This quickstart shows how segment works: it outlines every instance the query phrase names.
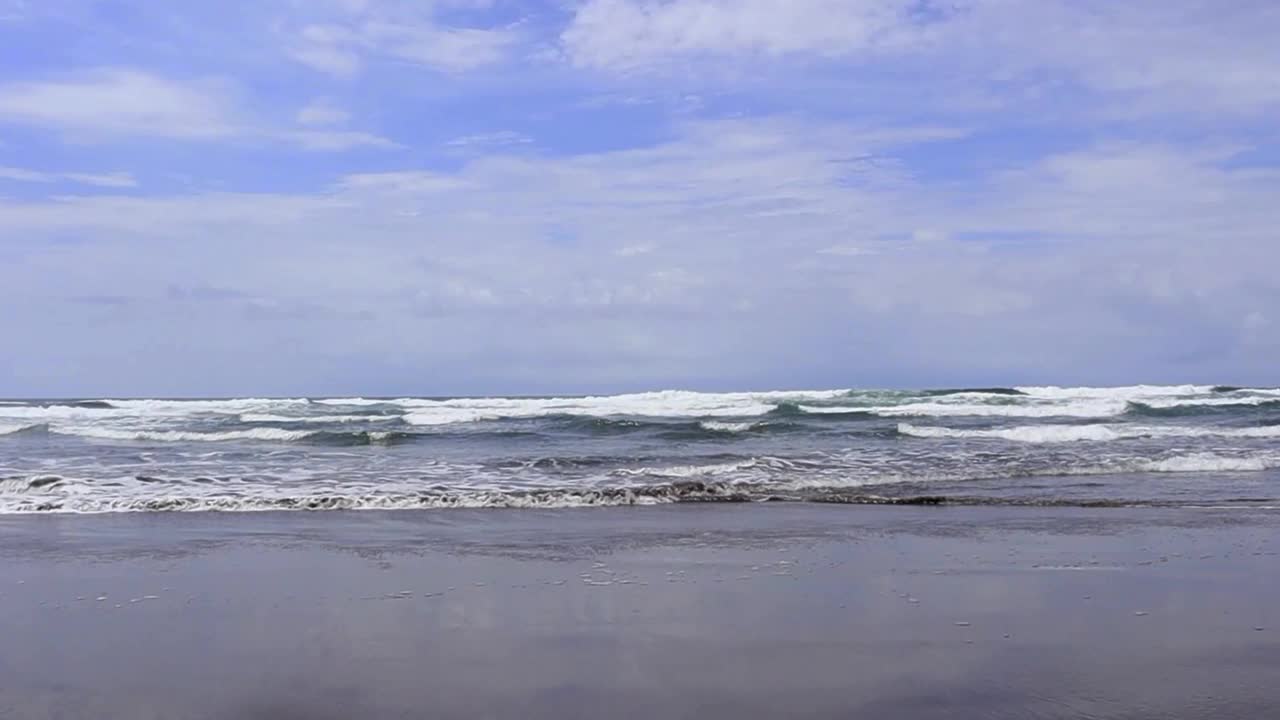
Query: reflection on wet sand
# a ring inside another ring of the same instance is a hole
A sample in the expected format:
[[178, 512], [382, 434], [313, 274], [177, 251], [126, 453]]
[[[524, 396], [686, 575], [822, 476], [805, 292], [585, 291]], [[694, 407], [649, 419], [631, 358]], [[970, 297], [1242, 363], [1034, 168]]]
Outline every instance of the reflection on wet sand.
[[1, 717], [330, 718], [365, 717], [813, 717], [1178, 718], [1257, 716], [1277, 701], [1271, 682], [1280, 666], [1273, 514], [1099, 509], [741, 507], [529, 512], [303, 514], [0, 520]]

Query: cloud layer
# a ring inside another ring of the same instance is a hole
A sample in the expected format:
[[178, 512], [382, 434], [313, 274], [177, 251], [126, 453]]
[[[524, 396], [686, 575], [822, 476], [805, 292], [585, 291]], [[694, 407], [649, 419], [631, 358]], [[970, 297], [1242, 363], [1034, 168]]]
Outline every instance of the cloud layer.
[[[0, 306], [0, 331], [23, 351], [0, 358], [0, 395], [589, 392], [644, 388], [1206, 381], [1271, 383], [1280, 340], [1279, 171], [1270, 114], [1280, 103], [1280, 60], [1268, 48], [1280, 18], [1268, 4], [1014, 2], [590, 0], [573, 5], [351, 0], [301, 4], [279, 1], [254, 10], [247, 34], [221, 29], [203, 4], [176, 5], [157, 27], [109, 17], [90, 54], [17, 65], [0, 87]], [[86, 21], [71, 2], [10, 17], [0, 32], [53, 33]]]

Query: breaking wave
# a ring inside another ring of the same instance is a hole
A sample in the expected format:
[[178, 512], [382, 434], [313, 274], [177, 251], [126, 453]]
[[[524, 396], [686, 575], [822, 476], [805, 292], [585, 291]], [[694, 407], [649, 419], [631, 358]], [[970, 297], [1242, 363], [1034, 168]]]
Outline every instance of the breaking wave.
[[[1000, 478], [984, 475], [939, 477], [892, 476], [835, 482], [799, 478], [769, 481], [741, 474], [754, 468], [801, 469], [798, 464], [781, 458], [760, 457], [731, 462], [700, 465], [643, 467], [614, 473], [631, 478], [658, 478], [662, 482], [606, 486], [533, 489], [486, 489], [430, 488], [413, 491], [393, 484], [385, 488], [315, 489], [236, 485], [234, 493], [192, 493], [199, 483], [138, 476], [120, 492], [104, 495], [67, 489], [82, 482], [55, 476], [0, 479], [0, 513], [68, 513], [246, 511], [487, 508], [562, 508], [702, 502], [762, 502], [775, 501], [899, 505], [986, 504], [997, 505], [1102, 507], [1111, 506], [1204, 506], [1204, 500], [1180, 499], [935, 495], [908, 492], [923, 484]], [[1141, 472], [1160, 474], [1225, 473], [1257, 472], [1280, 467], [1280, 456], [1233, 457], [1199, 453], [1117, 465], [1050, 468], [1016, 477], [1061, 477]], [[908, 493], [865, 492], [869, 486], [905, 488]], [[1275, 502], [1270, 498], [1258, 498], [1258, 502]]]
[[364, 415], [329, 415], [307, 416], [288, 416], [264, 413], [240, 413], [239, 418], [240, 422], [251, 423], [347, 423], [372, 422], [387, 422], [400, 420], [400, 416]]
[[303, 441], [314, 444], [345, 445], [359, 445], [387, 443], [413, 439], [416, 435], [412, 433], [385, 431], [367, 431], [335, 432], [312, 430], [292, 430], [277, 428], [255, 428], [217, 432], [182, 431], [123, 430], [92, 427], [81, 427], [69, 428], [56, 426], [49, 429], [51, 433], [103, 440], [161, 443], [193, 443], [241, 441], [296, 442]]
[[1016, 388], [992, 387], [985, 388], [965, 388], [947, 389], [927, 390], [922, 392], [921, 395], [930, 396], [969, 395], [991, 395], [1020, 396], [1028, 394], [1021, 390]]
[[19, 423], [15, 424], [4, 423], [0, 423], [0, 436], [24, 434], [39, 430], [43, 430], [48, 427], [43, 424], [23, 424]]
[[62, 427], [56, 426], [51, 428], [51, 432], [64, 435], [71, 435], [89, 438], [107, 440], [164, 442], [220, 442], [240, 440], [287, 441], [303, 439], [310, 436], [313, 432], [289, 430], [274, 428], [257, 428], [219, 432], [180, 431], [176, 430], [161, 431], [113, 429], [98, 427]]
[[[1094, 418], [1115, 417], [1124, 414], [1128, 408], [1127, 401], [1112, 399], [1079, 401], [1065, 404], [1048, 403], [1030, 404], [962, 404], [940, 403], [910, 403], [901, 405], [869, 408], [870, 412], [883, 417], [1067, 417]], [[815, 408], [801, 407], [807, 412]]]
[[1230, 472], [1257, 472], [1280, 467], [1280, 461], [1275, 457], [1225, 457], [1210, 453], [1199, 453], [1191, 455], [1171, 457], [1166, 459], [1149, 461], [1140, 466], [1144, 472], [1162, 473]]
[[765, 423], [755, 422], [732, 422], [710, 421], [701, 421], [698, 426], [705, 430], [718, 433], [729, 433], [733, 434], [746, 432], [755, 429], [764, 427]]
[[1203, 415], [1225, 415], [1245, 413], [1254, 414], [1261, 412], [1280, 410], [1280, 399], [1269, 397], [1252, 397], [1248, 398], [1215, 398], [1172, 400], [1161, 402], [1135, 402], [1130, 404], [1129, 413], [1136, 416], [1157, 417], [1191, 417]]
[[[1101, 502], [1124, 498], [1186, 504], [1265, 494], [1280, 476], [1280, 390], [1269, 388], [1140, 385], [1114, 388], [988, 387], [924, 390], [833, 390], [721, 393], [674, 391], [591, 397], [6, 400], [0, 402], [0, 512], [111, 512], [133, 510], [203, 510], [478, 507], [552, 507], [679, 502], [794, 500], [897, 504], [962, 503], [987, 494], [1010, 504]], [[1099, 476], [1086, 482], [1063, 480], [1072, 476]]]
[[1207, 427], [1133, 426], [1111, 424], [1018, 426], [992, 429], [959, 429], [923, 426], [901, 423], [897, 429], [901, 435], [923, 438], [996, 439], [1028, 443], [1050, 443], [1088, 441], [1105, 442], [1125, 439], [1218, 437], [1229, 438], [1280, 438], [1280, 426], [1241, 428]]

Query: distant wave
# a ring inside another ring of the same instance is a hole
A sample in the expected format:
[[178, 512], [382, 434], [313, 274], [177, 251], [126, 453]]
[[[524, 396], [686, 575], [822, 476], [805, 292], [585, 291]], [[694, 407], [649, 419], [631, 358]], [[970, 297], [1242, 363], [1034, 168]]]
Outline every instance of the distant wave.
[[67, 401], [53, 401], [42, 403], [40, 405], [57, 407], [57, 406], [78, 408], [85, 409], [112, 409], [116, 406], [109, 402], [104, 400], [71, 400]]
[[[247, 398], [214, 400], [114, 399], [0, 406], [0, 422], [75, 420], [77, 425], [97, 424], [112, 430], [122, 429], [106, 421], [120, 419], [119, 426], [151, 424], [158, 420], [177, 423], [186, 418], [214, 419], [229, 418], [256, 424], [398, 422], [421, 427], [531, 419], [582, 418], [710, 421], [739, 424], [759, 418], [793, 416], [833, 422], [863, 418], [944, 417], [1113, 418], [1127, 414], [1158, 416], [1280, 409], [1280, 390], [1190, 385], [1178, 386], [1137, 386], [1105, 388], [1068, 388], [1047, 386], [966, 388], [915, 391], [861, 390], [832, 390], [719, 393], [668, 391], [607, 396], [531, 398], [398, 398], [394, 399], [334, 398], [311, 400], [303, 398]], [[164, 429], [187, 432], [183, 426]]]
[[963, 388], [926, 390], [919, 394], [927, 396], [970, 395], [989, 395], [1022, 396], [1027, 394], [1025, 392], [1016, 388], [998, 387], [988, 387], [984, 388]]
[[109, 409], [113, 407], [109, 402], [100, 400], [41, 400], [39, 401], [0, 401], [0, 407], [35, 408], [51, 408], [56, 407], [90, 409]]
[[1280, 396], [1280, 388], [1269, 387], [1265, 388], [1261, 387], [1249, 387], [1222, 385], [1212, 387], [1212, 393], [1233, 393], [1256, 394], [1268, 394]]
[[230, 399], [184, 400], [160, 399], [112, 399], [100, 401], [115, 409], [143, 412], [149, 411], [186, 410], [235, 413], [261, 407], [304, 406], [312, 402], [307, 398], [232, 398]]
[[1135, 402], [1130, 404], [1129, 413], [1137, 416], [1158, 417], [1188, 417], [1202, 415], [1220, 415], [1244, 412], [1253, 413], [1276, 410], [1280, 410], [1280, 398], [1254, 397], [1256, 398], [1217, 398], [1189, 399], [1182, 401], [1168, 401], [1160, 403], [1149, 403]]
[[1021, 386], [1015, 389], [1028, 396], [1045, 399], [1073, 399], [1084, 398], [1124, 400], [1204, 394], [1212, 392], [1214, 386], [1200, 385], [1180, 385], [1172, 386], [1150, 385], [1136, 385], [1132, 386], [1098, 387]]

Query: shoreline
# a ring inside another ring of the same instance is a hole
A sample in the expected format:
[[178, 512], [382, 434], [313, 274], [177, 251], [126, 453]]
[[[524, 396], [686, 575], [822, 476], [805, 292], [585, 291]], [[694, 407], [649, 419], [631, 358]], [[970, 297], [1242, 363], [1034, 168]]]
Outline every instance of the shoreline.
[[1273, 512], [1116, 509], [696, 504], [642, 507], [529, 510], [369, 511], [0, 516], [0, 677], [0, 717], [330, 718], [349, 717], [882, 717], [1195, 718], [1264, 716], [1280, 699], [1270, 682], [1280, 667], [1280, 565]]

